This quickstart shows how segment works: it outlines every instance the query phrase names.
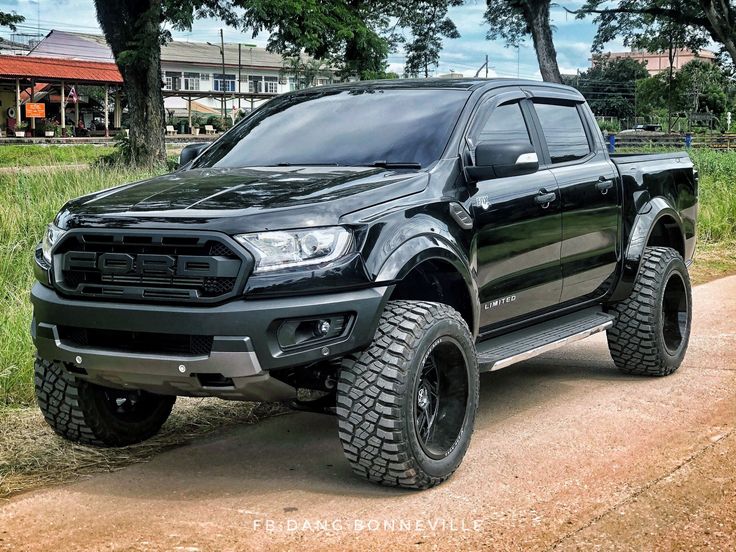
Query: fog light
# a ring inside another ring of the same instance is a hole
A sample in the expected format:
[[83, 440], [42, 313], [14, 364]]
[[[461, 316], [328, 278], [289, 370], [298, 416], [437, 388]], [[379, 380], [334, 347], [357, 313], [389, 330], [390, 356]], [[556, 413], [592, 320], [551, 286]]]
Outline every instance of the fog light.
[[321, 318], [286, 320], [280, 320], [276, 333], [279, 346], [284, 349], [305, 345], [315, 342], [315, 345], [322, 341], [336, 338], [342, 335], [347, 328], [350, 316], [346, 314], [337, 314]]
[[317, 322], [316, 331], [316, 335], [320, 337], [324, 337], [329, 333], [331, 326], [330, 322], [327, 320], [321, 320]]

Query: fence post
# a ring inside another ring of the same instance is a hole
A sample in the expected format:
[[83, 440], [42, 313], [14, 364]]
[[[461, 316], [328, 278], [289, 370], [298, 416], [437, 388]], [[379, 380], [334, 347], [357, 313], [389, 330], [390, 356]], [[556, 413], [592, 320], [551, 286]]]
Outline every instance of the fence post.
[[615, 153], [615, 142], [616, 142], [615, 138], [616, 138], [615, 134], [612, 133], [608, 135], [608, 150], [609, 154], [611, 154]]
[[685, 146], [686, 148], [690, 148], [692, 145], [692, 138], [693, 138], [691, 133], [686, 133], [685, 136]]

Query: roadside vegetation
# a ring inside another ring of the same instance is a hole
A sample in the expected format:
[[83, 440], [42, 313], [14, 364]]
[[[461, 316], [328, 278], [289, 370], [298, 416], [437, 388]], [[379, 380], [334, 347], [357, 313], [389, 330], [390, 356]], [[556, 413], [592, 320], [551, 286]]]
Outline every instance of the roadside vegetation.
[[61, 145], [5, 145], [0, 148], [0, 167], [4, 168], [59, 165], [70, 165], [91, 164], [100, 158], [111, 154], [115, 149], [111, 146], [98, 146], [86, 144], [73, 146]]
[[[32, 253], [46, 225], [68, 199], [105, 188], [147, 177], [166, 169], [138, 170], [114, 165], [72, 169], [59, 167], [3, 172], [1, 167], [16, 164], [15, 158], [0, 147], [0, 250], [0, 376], [0, 498], [41, 484], [68, 480], [81, 474], [109, 470], [146, 459], [158, 451], [188, 441], [192, 436], [210, 432], [214, 428], [236, 423], [251, 423], [284, 410], [276, 405], [257, 406], [252, 403], [231, 403], [214, 399], [180, 400], [161, 434], [146, 443], [122, 449], [93, 449], [69, 443], [55, 437], [33, 405], [33, 347], [29, 332], [32, 309], [27, 295], [33, 282]], [[695, 284], [736, 272], [736, 190], [733, 178], [736, 173], [736, 152], [728, 153], [692, 149], [691, 155], [700, 173], [699, 245], [692, 273]], [[75, 156], [73, 147], [65, 147], [64, 155]]]

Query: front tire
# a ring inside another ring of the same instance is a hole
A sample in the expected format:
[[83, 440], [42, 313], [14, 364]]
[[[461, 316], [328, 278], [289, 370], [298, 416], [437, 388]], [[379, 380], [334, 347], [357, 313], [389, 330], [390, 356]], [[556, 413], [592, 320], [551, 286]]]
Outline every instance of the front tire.
[[376, 483], [415, 489], [431, 488], [449, 478], [461, 462], [469, 445], [478, 401], [479, 375], [473, 340], [467, 325], [457, 311], [444, 304], [412, 301], [393, 301], [388, 303], [382, 316], [373, 342], [366, 350], [343, 361], [337, 389], [337, 410], [340, 437], [344, 452], [355, 473]]
[[34, 368], [35, 374], [35, 388], [37, 401], [46, 421], [56, 433], [68, 440], [88, 445], [120, 447], [144, 441], [157, 433], [170, 414], [176, 397], [159, 395], [137, 390], [120, 390], [95, 385], [77, 378], [65, 369], [62, 364], [37, 357]]
[[645, 250], [633, 292], [629, 298], [615, 305], [612, 312], [616, 315], [614, 326], [607, 331], [609, 350], [616, 365], [623, 373], [635, 375], [664, 376], [673, 373], [682, 363], [688, 346], [692, 315], [691, 287], [687, 268], [678, 252], [673, 249], [664, 247], [649, 247]]

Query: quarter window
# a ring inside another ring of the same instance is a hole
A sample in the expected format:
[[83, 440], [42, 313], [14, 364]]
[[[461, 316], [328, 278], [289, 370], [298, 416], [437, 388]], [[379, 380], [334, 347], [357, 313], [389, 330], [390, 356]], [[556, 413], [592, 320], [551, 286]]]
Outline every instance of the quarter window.
[[578, 160], [588, 155], [591, 151], [582, 120], [575, 105], [563, 105], [536, 103], [535, 108], [548, 148], [552, 163], [560, 163]]

